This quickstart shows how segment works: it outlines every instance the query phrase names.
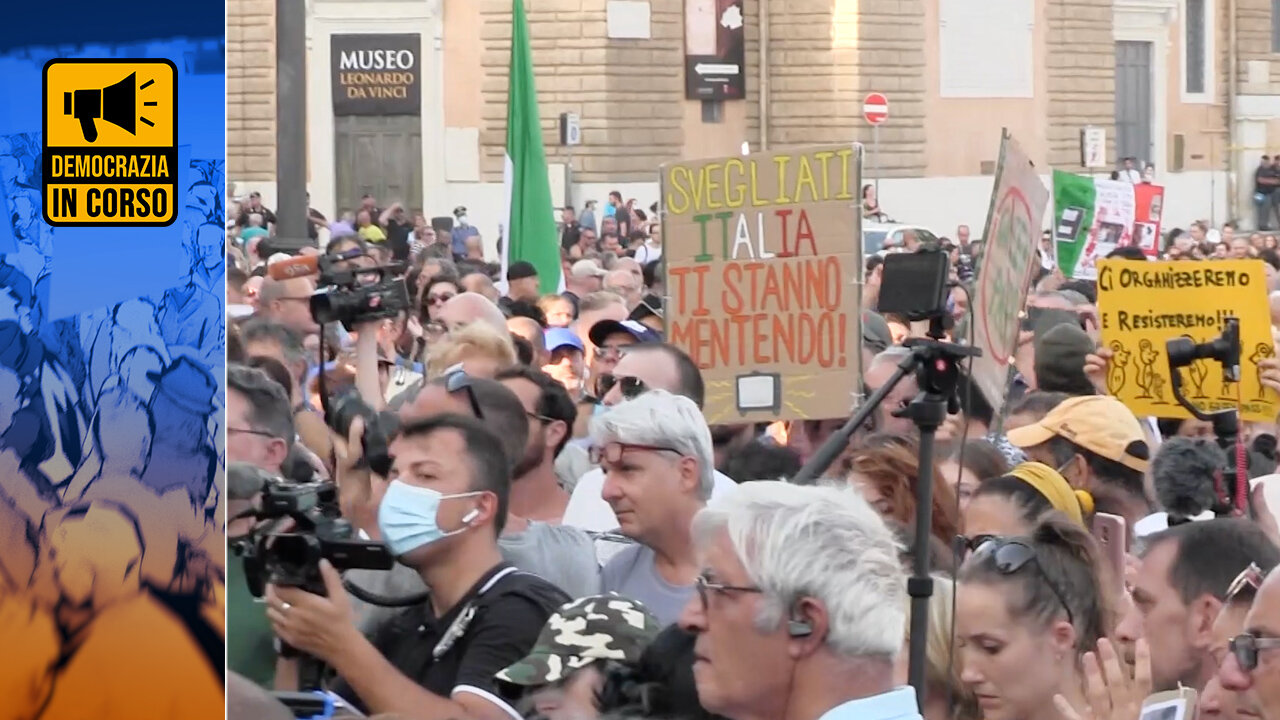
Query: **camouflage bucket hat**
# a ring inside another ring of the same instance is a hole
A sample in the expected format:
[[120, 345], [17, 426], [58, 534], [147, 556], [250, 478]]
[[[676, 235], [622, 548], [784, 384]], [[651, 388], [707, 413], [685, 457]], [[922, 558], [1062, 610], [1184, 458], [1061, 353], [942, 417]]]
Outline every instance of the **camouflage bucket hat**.
[[638, 602], [615, 595], [600, 595], [582, 598], [562, 606], [548, 619], [529, 655], [496, 674], [498, 680], [526, 687], [539, 686], [563, 680], [575, 671], [598, 660], [614, 660], [628, 663], [637, 661], [643, 651], [661, 629], [659, 622]]

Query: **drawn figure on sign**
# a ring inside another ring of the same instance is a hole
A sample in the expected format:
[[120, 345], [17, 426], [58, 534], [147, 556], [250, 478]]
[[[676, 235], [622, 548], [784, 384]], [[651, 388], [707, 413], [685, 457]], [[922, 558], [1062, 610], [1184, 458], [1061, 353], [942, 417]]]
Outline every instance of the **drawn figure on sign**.
[[1257, 343], [1255, 351], [1248, 360], [1254, 365], [1255, 369], [1254, 375], [1257, 380], [1255, 400], [1266, 400], [1266, 388], [1261, 381], [1261, 373], [1260, 362], [1274, 356], [1274, 349], [1273, 345], [1265, 343]]
[[[1192, 398], [1203, 399], [1207, 398], [1204, 388], [1210, 369], [1208, 363], [1203, 359], [1197, 359], [1188, 366], [1187, 373], [1191, 380], [1193, 388]], [[1183, 335], [1190, 340], [1190, 336]]]
[[1151, 393], [1156, 403], [1163, 404], [1166, 402], [1164, 398], [1165, 386], [1166, 381], [1164, 377], [1158, 373], [1152, 375], [1151, 384]]
[[1138, 354], [1138, 374], [1137, 383], [1142, 392], [1137, 397], [1144, 399], [1164, 400], [1162, 396], [1155, 393], [1163, 391], [1163, 384], [1155, 382], [1159, 375], [1155, 368], [1155, 363], [1159, 358], [1159, 354], [1149, 339], [1142, 339]]
[[1107, 376], [1107, 388], [1110, 395], [1117, 396], [1126, 384], [1127, 374], [1127, 367], [1133, 354], [1124, 348], [1123, 344], [1118, 341], [1113, 341], [1110, 346], [1113, 353]]

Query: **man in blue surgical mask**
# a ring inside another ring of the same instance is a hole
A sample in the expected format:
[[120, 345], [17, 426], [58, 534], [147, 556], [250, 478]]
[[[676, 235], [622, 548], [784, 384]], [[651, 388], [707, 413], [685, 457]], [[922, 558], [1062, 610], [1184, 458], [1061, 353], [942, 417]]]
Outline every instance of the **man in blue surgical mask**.
[[[428, 602], [405, 609], [368, 639], [356, 628], [351, 603], [334, 568], [322, 562], [328, 596], [313, 595], [294, 588], [270, 587], [267, 594], [268, 613], [279, 639], [329, 664], [340, 678], [333, 690], [367, 714], [392, 714], [424, 718], [507, 718], [493, 681], [496, 673], [529, 653], [545, 620], [569, 597], [536, 575], [521, 572], [504, 561], [497, 544], [506, 516], [512, 474], [501, 439], [475, 419], [447, 413], [408, 423], [390, 447], [395, 464], [379, 505], [377, 522], [381, 537], [401, 563], [416, 570], [431, 592]], [[339, 484], [357, 483], [369, 488], [368, 472], [357, 470], [362, 426], [355, 421], [346, 447], [339, 447]], [[288, 668], [281, 663], [277, 684]]]

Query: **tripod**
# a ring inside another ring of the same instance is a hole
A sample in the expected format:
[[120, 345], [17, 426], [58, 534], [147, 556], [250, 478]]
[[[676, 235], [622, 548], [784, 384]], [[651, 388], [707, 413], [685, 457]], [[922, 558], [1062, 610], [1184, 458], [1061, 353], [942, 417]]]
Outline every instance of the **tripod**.
[[912, 352], [899, 362], [893, 375], [864, 402], [846, 424], [834, 432], [794, 477], [793, 482], [808, 483], [820, 476], [848, 446], [853, 435], [899, 383], [913, 372], [921, 391], [906, 408], [893, 412], [897, 416], [910, 418], [919, 431], [917, 498], [912, 576], [908, 580], [907, 588], [911, 601], [909, 664], [909, 682], [915, 689], [918, 703], [923, 707], [928, 602], [933, 593], [928, 551], [932, 518], [934, 449], [936, 432], [949, 414], [960, 410], [956, 389], [960, 362], [965, 357], [978, 357], [981, 349], [945, 342], [941, 315], [930, 317], [929, 337], [908, 339], [904, 344]]

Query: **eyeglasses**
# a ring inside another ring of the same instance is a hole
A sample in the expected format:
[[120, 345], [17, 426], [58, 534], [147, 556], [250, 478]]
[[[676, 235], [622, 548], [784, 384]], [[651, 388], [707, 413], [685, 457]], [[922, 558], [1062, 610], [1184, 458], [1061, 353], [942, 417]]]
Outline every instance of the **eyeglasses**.
[[762, 588], [750, 586], [736, 586], [713, 582], [704, 574], [699, 574], [695, 580], [695, 585], [701, 604], [701, 610], [705, 613], [709, 610], [709, 596], [711, 592], [723, 594], [732, 592], [751, 593], [763, 593]]
[[545, 415], [539, 414], [535, 412], [526, 411], [526, 416], [532, 420], [539, 422], [543, 424], [548, 424], [554, 421], [555, 419]]
[[1067, 615], [1068, 622], [1074, 625], [1073, 614], [1061, 589], [1049, 577], [1039, 562], [1034, 547], [1020, 540], [995, 537], [989, 539], [980, 545], [975, 552], [974, 557], [992, 556], [996, 570], [1003, 575], [1012, 575], [1017, 573], [1029, 564], [1033, 564], [1043, 580], [1059, 601]]
[[589, 453], [590, 460], [593, 465], [600, 465], [605, 462], [612, 464], [619, 463], [625, 450], [643, 450], [659, 452], [669, 452], [684, 456], [681, 452], [669, 447], [651, 445], [611, 442], [601, 446], [591, 446]]
[[456, 370], [446, 376], [445, 383], [446, 391], [451, 395], [463, 390], [467, 396], [471, 409], [475, 417], [480, 420], [484, 420], [484, 413], [472, 386], [472, 378], [463, 370]]
[[277, 437], [274, 433], [255, 429], [245, 428], [234, 428], [228, 427], [227, 430], [228, 435], [239, 434], [248, 434], [273, 439]]
[[[621, 355], [625, 346], [613, 345], [607, 345], [605, 346], [595, 346], [594, 350], [596, 355], [606, 358], [615, 358]], [[615, 287], [610, 289], [623, 294], [625, 289]]]
[[1258, 655], [1261, 650], [1280, 648], [1280, 638], [1260, 638], [1250, 633], [1244, 633], [1231, 639], [1228, 646], [1243, 672], [1251, 672], [1257, 668], [1259, 661]]
[[606, 372], [599, 377], [598, 384], [601, 398], [607, 395], [613, 387], [617, 385], [623, 398], [630, 401], [650, 390], [640, 378], [629, 376], [617, 376]]
[[1228, 587], [1225, 599], [1228, 601], [1247, 589], [1252, 594], [1257, 592], [1261, 587], [1266, 575], [1256, 563], [1252, 563], [1235, 578]]
[[428, 305], [434, 305], [442, 304], [455, 297], [455, 293], [443, 293], [441, 294], [429, 294], [427, 297]]

